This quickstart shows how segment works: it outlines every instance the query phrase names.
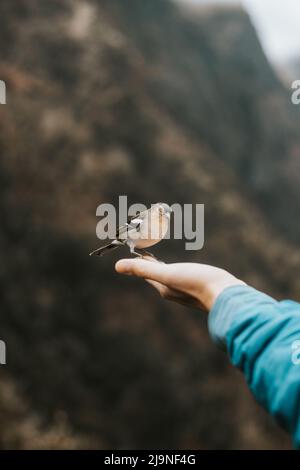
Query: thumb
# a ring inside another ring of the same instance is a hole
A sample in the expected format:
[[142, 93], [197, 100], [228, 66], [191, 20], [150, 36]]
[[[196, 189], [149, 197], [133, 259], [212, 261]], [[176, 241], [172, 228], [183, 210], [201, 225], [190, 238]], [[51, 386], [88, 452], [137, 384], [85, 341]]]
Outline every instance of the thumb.
[[166, 264], [154, 261], [145, 260], [141, 259], [124, 259], [118, 261], [115, 266], [116, 271], [119, 273], [131, 275], [131, 274], [142, 278], [160, 282], [163, 283], [167, 283], [168, 272], [168, 268]]

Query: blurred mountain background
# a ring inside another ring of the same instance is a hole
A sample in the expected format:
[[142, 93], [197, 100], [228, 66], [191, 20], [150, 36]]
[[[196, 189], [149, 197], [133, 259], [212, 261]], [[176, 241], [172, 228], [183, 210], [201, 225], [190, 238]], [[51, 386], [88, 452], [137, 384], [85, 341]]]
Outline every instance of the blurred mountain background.
[[270, 66], [248, 15], [240, 6], [194, 6], [163, 0], [51, 0], [13, 0], [0, 2], [0, 78], [7, 82], [7, 105], [0, 107], [0, 335], [7, 345], [7, 365], [0, 370], [0, 448], [213, 448], [290, 448], [290, 440], [253, 401], [240, 373], [230, 366], [226, 356], [217, 350], [208, 337], [205, 318], [200, 313], [163, 302], [147, 285], [138, 280], [124, 278], [114, 273], [114, 262], [126, 251], [100, 259], [88, 258], [88, 252], [97, 247], [95, 210], [101, 202], [118, 203], [118, 195], [128, 195], [129, 201], [149, 204], [158, 201], [205, 204], [205, 247], [199, 252], [184, 252], [184, 241], [165, 241], [155, 248], [156, 255], [169, 262], [183, 260], [209, 263], [228, 269], [256, 287], [280, 298], [290, 297], [300, 300], [300, 251], [299, 246], [300, 110], [291, 104], [290, 92]]
[[286, 65], [286, 69], [289, 77], [293, 80], [299, 80], [300, 72], [300, 54], [299, 56], [289, 60]]

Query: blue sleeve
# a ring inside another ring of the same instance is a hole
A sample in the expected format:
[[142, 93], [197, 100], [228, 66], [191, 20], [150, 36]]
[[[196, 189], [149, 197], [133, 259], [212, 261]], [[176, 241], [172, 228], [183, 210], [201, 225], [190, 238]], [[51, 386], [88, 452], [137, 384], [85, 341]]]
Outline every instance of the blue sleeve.
[[256, 398], [282, 426], [292, 434], [295, 446], [300, 448], [300, 305], [295, 302], [289, 301], [279, 302], [268, 296], [248, 286], [239, 285], [225, 289], [218, 297], [209, 315], [209, 329], [212, 337], [219, 345], [228, 351], [232, 363], [243, 372], [250, 388]]

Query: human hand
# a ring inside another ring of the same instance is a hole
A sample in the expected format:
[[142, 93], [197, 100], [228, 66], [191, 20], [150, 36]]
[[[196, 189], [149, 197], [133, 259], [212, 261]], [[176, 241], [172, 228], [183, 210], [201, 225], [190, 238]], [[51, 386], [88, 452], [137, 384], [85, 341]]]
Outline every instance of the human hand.
[[217, 298], [225, 288], [237, 285], [245, 285], [245, 283], [222, 269], [207, 265], [195, 263], [181, 263], [167, 264], [159, 262], [150, 258], [145, 259], [124, 259], [117, 262], [115, 267], [117, 272], [124, 274], [137, 276], [143, 278], [157, 290], [163, 298], [174, 301], [189, 306], [199, 308], [208, 312], [212, 307]]

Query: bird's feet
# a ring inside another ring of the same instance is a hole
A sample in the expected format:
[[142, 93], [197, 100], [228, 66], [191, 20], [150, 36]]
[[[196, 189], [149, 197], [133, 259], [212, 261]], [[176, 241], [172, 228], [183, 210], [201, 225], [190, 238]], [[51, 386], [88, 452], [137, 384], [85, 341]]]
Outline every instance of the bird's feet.
[[136, 256], [137, 257], [143, 258], [143, 255], [140, 253], [139, 253], [133, 249], [129, 251], [131, 252], [130, 253]]
[[161, 260], [156, 257], [151, 253], [145, 250], [141, 250], [141, 253], [138, 252], [134, 250], [131, 251], [131, 255], [132, 254], [141, 259], [144, 259], [148, 261], [153, 261], [160, 263], [165, 264], [164, 261]]
[[158, 261], [158, 259], [151, 253], [145, 250], [141, 250], [141, 251], [143, 255], [141, 256], [145, 256], [153, 258], [153, 259]]

